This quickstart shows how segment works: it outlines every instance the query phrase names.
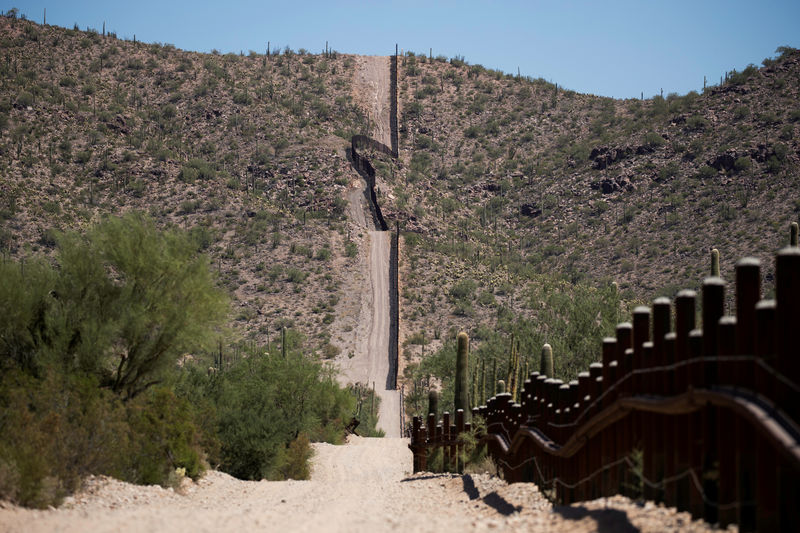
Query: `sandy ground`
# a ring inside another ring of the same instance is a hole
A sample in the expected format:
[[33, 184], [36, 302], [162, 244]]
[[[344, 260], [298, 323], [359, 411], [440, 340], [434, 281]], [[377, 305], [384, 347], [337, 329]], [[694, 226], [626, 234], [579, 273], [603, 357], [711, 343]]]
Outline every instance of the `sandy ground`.
[[84, 489], [55, 510], [38, 511], [19, 508], [0, 502], [0, 532], [38, 533], [53, 532], [232, 532], [255, 531], [344, 532], [378, 532], [402, 530], [410, 532], [470, 531], [553, 531], [575, 533], [594, 531], [705, 531], [709, 528], [701, 522], [692, 522], [687, 514], [649, 504], [640, 505], [621, 497], [597, 500], [567, 507], [552, 507], [532, 484], [506, 485], [503, 481], [485, 474], [468, 476], [423, 473], [411, 475], [411, 458], [406, 439], [371, 439], [352, 437], [346, 446], [316, 444], [312, 479], [308, 481], [252, 482], [241, 481], [213, 470], [197, 483], [185, 482], [179, 492], [152, 486], [137, 486], [102, 477], [88, 479]]

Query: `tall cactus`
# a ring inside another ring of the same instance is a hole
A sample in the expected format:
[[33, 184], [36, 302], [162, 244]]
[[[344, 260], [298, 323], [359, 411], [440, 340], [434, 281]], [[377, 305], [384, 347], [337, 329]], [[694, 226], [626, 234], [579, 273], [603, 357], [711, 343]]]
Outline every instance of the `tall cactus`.
[[545, 343], [542, 348], [541, 356], [540, 369], [540, 374], [546, 376], [550, 378], [554, 378], [554, 363], [552, 349], [551, 345]]
[[720, 257], [718, 249], [715, 248], [711, 250], [711, 276], [716, 277], [720, 277], [720, 266], [719, 259]]
[[798, 222], [792, 222], [790, 226], [790, 246], [798, 246]]
[[286, 327], [282, 327], [281, 332], [281, 353], [284, 360], [287, 358], [287, 352], [286, 331]]
[[430, 390], [428, 396], [428, 414], [433, 413], [438, 418], [438, 391]]
[[454, 396], [455, 402], [455, 410], [462, 409], [466, 415], [470, 410], [468, 396], [468, 389], [469, 369], [468, 364], [469, 338], [466, 332], [461, 331], [457, 337], [457, 355], [455, 379], [455, 391]]
[[483, 405], [486, 400], [486, 369], [485, 360], [483, 357], [481, 360], [481, 379], [480, 386], [481, 390], [480, 391], [479, 404]]
[[496, 394], [501, 394], [505, 393], [506, 387], [505, 381], [503, 380], [497, 380], [496, 385]]
[[492, 365], [492, 382], [494, 387], [493, 394], [494, 395], [498, 394], [497, 383], [498, 385], [497, 376], [497, 355], [494, 355]]

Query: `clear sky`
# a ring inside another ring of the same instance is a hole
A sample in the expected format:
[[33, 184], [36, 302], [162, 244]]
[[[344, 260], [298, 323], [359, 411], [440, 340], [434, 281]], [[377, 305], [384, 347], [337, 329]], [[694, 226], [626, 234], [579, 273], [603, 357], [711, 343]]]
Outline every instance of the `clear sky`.
[[224, 53], [254, 50], [263, 53], [267, 45], [321, 52], [327, 40], [337, 52], [389, 56], [397, 42], [401, 49], [447, 56], [461, 55], [471, 64], [542, 78], [576, 91], [621, 98], [675, 92], [681, 94], [703, 88], [703, 75], [716, 84], [725, 71], [743, 68], [774, 56], [776, 47], [784, 45], [800, 48], [800, 0], [699, 0], [475, 1], [426, 1], [244, 0], [212, 1], [200, 0], [19, 0], [9, 3], [4, 0], [1, 9], [17, 8], [30, 19], [41, 23], [45, 7], [49, 25], [102, 29], [103, 22], [121, 38], [173, 44], [179, 48], [206, 52], [216, 49]]

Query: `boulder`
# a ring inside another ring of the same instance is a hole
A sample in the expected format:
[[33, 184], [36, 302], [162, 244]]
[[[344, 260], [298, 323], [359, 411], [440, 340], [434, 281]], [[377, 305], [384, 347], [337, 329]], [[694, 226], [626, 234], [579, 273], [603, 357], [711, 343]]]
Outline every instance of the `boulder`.
[[529, 217], [536, 218], [542, 214], [542, 209], [533, 203], [526, 203], [521, 205], [520, 209], [521, 215]]

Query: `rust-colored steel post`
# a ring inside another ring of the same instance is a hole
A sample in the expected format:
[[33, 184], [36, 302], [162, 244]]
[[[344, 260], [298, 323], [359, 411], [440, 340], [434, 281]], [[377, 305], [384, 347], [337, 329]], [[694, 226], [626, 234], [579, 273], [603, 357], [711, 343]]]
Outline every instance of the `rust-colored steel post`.
[[[641, 306], [635, 308], [633, 312], [632, 365], [632, 381], [631, 394], [636, 395], [648, 393], [644, 386], [645, 380], [644, 375], [641, 371], [647, 366], [644, 360], [644, 344], [650, 342], [650, 327], [651, 311], [649, 307]], [[630, 420], [631, 436], [630, 451], [637, 449], [642, 451], [643, 468], [642, 474], [649, 469], [647, 465], [651, 458], [647, 456], [651, 453], [644, 444], [645, 435], [649, 428], [644, 426], [651, 419], [640, 411], [633, 411], [627, 416]], [[627, 470], [631, 484], [638, 482], [632, 472]]]
[[420, 459], [422, 448], [420, 445], [420, 428], [421, 424], [420, 419], [417, 415], [412, 418], [412, 426], [411, 447], [413, 455], [413, 472], [416, 473], [420, 471]]
[[[633, 339], [632, 343], [633, 355], [632, 368], [634, 372], [648, 367], [643, 358], [643, 344], [650, 341], [650, 325], [651, 311], [649, 307], [643, 306], [639, 306], [633, 310]], [[644, 374], [636, 373], [633, 380], [633, 394], [639, 394], [652, 392], [645, 388], [645, 383]]]
[[[612, 361], [616, 361], [617, 348], [616, 347], [617, 339], [612, 337], [607, 337], [603, 339], [602, 350], [602, 373], [604, 390], [609, 391], [610, 388], [616, 385], [616, 382], [612, 379], [610, 374]], [[608, 407], [615, 401], [619, 390], [615, 388], [613, 391], [607, 392], [602, 401], [602, 408]]]
[[[643, 475], [646, 480], [652, 481], [656, 479], [656, 468], [655, 453], [658, 439], [658, 432], [660, 428], [660, 421], [658, 415], [651, 413], [645, 414], [637, 413], [639, 423], [641, 427], [643, 460]], [[653, 343], [648, 341], [642, 344], [642, 369], [649, 370], [653, 360]], [[648, 484], [644, 482], [643, 487], [643, 494], [646, 500], [653, 501], [656, 497], [656, 490]], [[645, 374], [645, 378], [642, 382], [644, 389], [642, 392], [646, 395], [650, 395], [652, 390], [651, 374]]]
[[[779, 251], [776, 258], [775, 268], [776, 288], [776, 311], [775, 320], [777, 363], [777, 371], [794, 384], [800, 384], [800, 355], [798, 355], [798, 326], [800, 326], [800, 247], [790, 246]], [[777, 396], [773, 398], [780, 407], [785, 409], [793, 420], [800, 421], [800, 404], [797, 400], [797, 393], [782, 383], [777, 391]]]
[[[684, 417], [688, 425], [687, 441], [684, 445], [689, 459], [689, 468], [696, 473], [704, 485], [708, 483], [702, 474], [705, 469], [705, 460], [714, 456], [716, 450], [710, 450], [703, 444], [710, 442], [716, 429], [716, 424], [712, 424], [709, 412], [711, 408], [705, 407]], [[689, 478], [685, 485], [688, 495], [689, 505], [688, 509], [695, 519], [704, 517], [704, 501], [702, 495], [703, 494]], [[702, 357], [704, 335], [702, 330], [694, 329], [689, 334], [688, 347], [689, 351], [688, 358], [694, 361], [700, 361]], [[695, 387], [694, 378], [702, 383], [703, 367], [699, 364], [692, 364], [690, 368], [690, 389]], [[679, 491], [683, 485], [683, 484], [679, 484]], [[704, 491], [708, 488], [704, 486]]]
[[[778, 488], [777, 461], [775, 452], [771, 444], [764, 436], [756, 435], [756, 531], [778, 531], [779, 526], [778, 513]], [[756, 355], [758, 359], [764, 361], [771, 366], [775, 364], [775, 323], [776, 305], [774, 300], [760, 300], [756, 306]], [[759, 366], [756, 376], [756, 391], [770, 391], [775, 382], [772, 375]]]
[[676, 387], [674, 392], [680, 394], [686, 391], [688, 387], [688, 368], [686, 362], [688, 358], [688, 340], [689, 332], [695, 328], [695, 305], [696, 295], [695, 291], [687, 290], [682, 290], [677, 294], [675, 302], [676, 311], [675, 344], [675, 362], [682, 364], [676, 368]]
[[[595, 441], [601, 443], [597, 449], [592, 449], [589, 458], [589, 473], [597, 472], [603, 465], [603, 454], [607, 453], [605, 447], [607, 439], [604, 434], [606, 432], [602, 432], [595, 436]], [[603, 391], [603, 377], [598, 373], [602, 373], [602, 366], [592, 368], [590, 364], [590, 381], [593, 385], [591, 396], [594, 398], [599, 398]], [[605, 478], [605, 474], [598, 474], [593, 478], [592, 487], [592, 498], [606, 496], [604, 482]], [[600, 402], [598, 402], [593, 410], [595, 414], [601, 411]]]
[[[652, 312], [653, 365], [662, 368], [671, 363], [667, 361], [664, 346], [666, 334], [670, 332], [671, 314], [671, 303], [669, 299], [664, 297], [659, 297], [653, 301]], [[651, 481], [665, 479], [665, 464], [667, 449], [667, 436], [672, 427], [668, 416], [659, 415], [654, 418], [653, 425], [656, 433], [655, 446], [653, 451], [654, 471], [654, 477]], [[671, 380], [673, 371], [660, 370], [651, 374], [652, 394], [663, 395], [670, 389], [667, 381]], [[652, 497], [659, 502], [664, 502], [664, 490], [656, 487]]]
[[[665, 425], [664, 438], [665, 448], [664, 475], [661, 480], [671, 479], [677, 474], [677, 457], [679, 416], [664, 416]], [[676, 332], [667, 332], [664, 337], [664, 346], [665, 360], [669, 362], [670, 366], [674, 364], [675, 358]], [[674, 480], [664, 484], [664, 501], [667, 506], [675, 507], [677, 500], [677, 484]], [[666, 396], [671, 396], [675, 394], [676, 385], [675, 370], [664, 372], [663, 383]]]
[[[689, 383], [688, 366], [686, 361], [690, 358], [689, 347], [689, 332], [695, 328], [695, 310], [696, 292], [689, 290], [682, 290], [676, 295], [675, 362], [681, 365], [676, 370], [676, 393], [681, 394], [687, 391]], [[683, 472], [690, 467], [689, 447], [689, 415], [673, 417], [676, 423], [676, 468], [678, 472]], [[689, 510], [689, 492], [691, 480], [687, 477], [683, 477], [677, 482], [676, 507], [681, 510]]]
[[[723, 528], [728, 524], [735, 523], [739, 514], [739, 505], [730, 508], [728, 505], [742, 501], [737, 498], [737, 482], [739, 477], [737, 455], [741, 442], [738, 440], [741, 432], [737, 430], [738, 422], [738, 417], [727, 408], [717, 409], [718, 422], [717, 427], [717, 450], [719, 479], [718, 484], [718, 500], [722, 505], [718, 512], [718, 521]], [[737, 326], [735, 317], [727, 316], [721, 318], [718, 322], [718, 356], [722, 358], [735, 355], [736, 349], [736, 330]], [[720, 362], [718, 370], [718, 375], [722, 384], [730, 384], [733, 379], [731, 365]]]
[[[776, 258], [775, 274], [776, 280], [776, 314], [777, 372], [794, 385], [800, 384], [800, 353], [797, 328], [800, 324], [800, 246], [789, 246], [779, 251]], [[780, 529], [790, 531], [800, 531], [800, 513], [795, 505], [800, 499], [800, 475], [787, 466], [779, 469], [779, 513]], [[794, 422], [800, 422], [800, 403], [797, 392], [785, 380], [781, 380], [775, 392], [774, 399], [779, 407], [784, 410]], [[787, 463], [782, 457], [781, 462]]]
[[[616, 348], [617, 376], [616, 380], [620, 388], [618, 396], [631, 396], [633, 392], [633, 352], [632, 348], [633, 336], [633, 325], [627, 322], [618, 324], [616, 330]], [[613, 432], [616, 438], [614, 460], [630, 455], [633, 445], [634, 432], [633, 419], [630, 414], [615, 423], [617, 429]], [[629, 496], [631, 495], [631, 472], [627, 464], [621, 463], [616, 468], [617, 492]]]
[[451, 440], [450, 429], [451, 426], [450, 421], [450, 413], [446, 411], [442, 415], [442, 460], [443, 472], [451, 471], [451, 447], [448, 442]]
[[717, 355], [718, 345], [718, 330], [717, 326], [719, 319], [724, 315], [725, 281], [718, 277], [709, 277], [704, 280], [702, 292], [703, 306], [702, 310], [703, 330], [703, 356], [712, 359], [704, 365], [705, 370], [702, 382], [696, 383], [696, 386], [710, 385], [718, 383], [716, 374], [717, 368], [716, 362], [713, 358]]
[[632, 388], [632, 377], [630, 373], [632, 368], [632, 352], [627, 352], [632, 346], [633, 327], [631, 323], [625, 322], [617, 325], [616, 330], [616, 349], [615, 358], [617, 362], [617, 380], [621, 382], [620, 391], [620, 395], [626, 396], [630, 395]]
[[430, 448], [428, 443], [427, 438], [428, 431], [426, 426], [420, 426], [419, 435], [419, 471], [428, 471], [428, 464], [427, 460], [429, 453]]
[[[664, 349], [665, 335], [671, 331], [671, 303], [669, 299], [664, 297], [660, 297], [653, 301], [653, 351], [654, 363], [656, 366], [663, 367], [672, 364], [672, 360], [667, 360], [666, 353]], [[671, 389], [669, 382], [674, 372], [671, 370], [663, 370], [658, 374], [654, 376], [656, 387], [654, 391], [657, 394], [667, 394]]]
[[435, 471], [436, 466], [430, 460], [435, 450], [436, 434], [437, 430], [436, 415], [433, 413], [429, 413], [427, 419], [427, 433], [426, 456], [426, 465], [428, 471]]
[[[736, 345], [736, 353], [742, 355], [755, 355], [756, 324], [755, 311], [756, 305], [761, 297], [760, 259], [749, 257], [736, 262], [736, 312], [737, 322]], [[748, 379], [752, 380], [752, 372], [745, 372], [738, 377], [743, 378], [743, 385], [747, 384]], [[748, 385], [752, 388], [752, 382]]]
[[[589, 372], [584, 371], [579, 373], [578, 378], [577, 403], [578, 405], [572, 418], [573, 422], [576, 423], [575, 431], [588, 420], [588, 406], [591, 400], [589, 393], [589, 380], [590, 376]], [[582, 480], [588, 475], [589, 445], [593, 444], [594, 438], [592, 441], [585, 443], [578, 453], [578, 457], [577, 476], [578, 480]], [[576, 501], [583, 501], [589, 498], [589, 485], [586, 483], [581, 483], [576, 488]]]
[[[632, 373], [633, 363], [633, 352], [632, 348], [633, 334], [633, 327], [630, 322], [617, 324], [616, 331], [616, 340], [617, 381], [620, 388], [619, 396], [631, 396], [633, 388], [633, 377]], [[614, 461], [630, 454], [633, 443], [633, 427], [632, 418], [629, 414], [615, 424], [617, 429], [614, 433], [616, 440], [616, 451]], [[631, 478], [631, 471], [625, 463], [621, 463], [616, 467], [618, 484], [617, 491], [621, 494], [630, 496]]]
[[[761, 295], [760, 261], [755, 258], [744, 258], [736, 263], [736, 318], [734, 355], [755, 356], [756, 326], [756, 307]], [[735, 520], [742, 532], [755, 531], [756, 525], [755, 489], [756, 485], [756, 438], [750, 425], [737, 416], [735, 420], [736, 464], [736, 501], [740, 502]], [[730, 377], [730, 383], [753, 392], [758, 369], [754, 360], [729, 362], [730, 371], [720, 376], [726, 383]], [[726, 337], [721, 332], [720, 339]]]
[[[756, 354], [756, 306], [760, 298], [760, 260], [753, 258], [744, 258], [736, 264], [736, 348], [735, 353], [739, 355], [752, 356]], [[741, 532], [754, 531], [756, 527], [755, 489], [756, 485], [756, 439], [750, 424], [737, 418], [736, 430], [737, 452], [737, 501], [741, 502], [737, 520]], [[736, 385], [752, 391], [755, 386], [755, 379], [758, 369], [754, 361], [736, 362], [734, 381]]]
[[[465, 418], [463, 409], [458, 409], [456, 412], [455, 421], [456, 431], [456, 439], [460, 441], [462, 433], [465, 431]], [[463, 455], [463, 447], [456, 445], [456, 467], [458, 473], [463, 473], [463, 467], [464, 467], [462, 455]]]

